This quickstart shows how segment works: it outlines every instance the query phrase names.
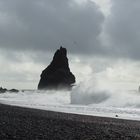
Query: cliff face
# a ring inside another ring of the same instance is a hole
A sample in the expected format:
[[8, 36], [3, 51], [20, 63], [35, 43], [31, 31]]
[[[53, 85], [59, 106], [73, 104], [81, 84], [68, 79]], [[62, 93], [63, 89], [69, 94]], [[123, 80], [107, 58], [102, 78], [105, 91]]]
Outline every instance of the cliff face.
[[55, 53], [52, 61], [48, 67], [44, 70], [42, 72], [40, 81], [38, 85], [38, 89], [40, 90], [47, 89], [53, 89], [66, 88], [70, 89], [75, 82], [75, 77], [70, 70], [67, 56], [67, 52], [66, 48], [60, 47], [60, 49], [58, 49]]

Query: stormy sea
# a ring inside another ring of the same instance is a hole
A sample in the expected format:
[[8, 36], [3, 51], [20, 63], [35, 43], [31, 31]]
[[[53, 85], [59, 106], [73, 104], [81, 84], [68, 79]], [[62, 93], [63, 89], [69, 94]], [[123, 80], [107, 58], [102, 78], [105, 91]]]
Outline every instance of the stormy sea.
[[49, 90], [45, 91], [35, 90], [21, 90], [20, 92], [16, 93], [12, 93], [8, 92], [1, 94], [0, 95], [0, 103], [5, 104], [30, 108], [52, 111], [68, 113], [79, 114], [107, 117], [124, 119], [131, 120], [140, 120], [140, 95], [139, 91], [135, 90], [103, 90], [94, 88], [88, 88], [90, 87], [85, 88], [82, 84], [80, 84], [76, 86], [70, 91], [64, 90], [55, 91], [57, 90]]

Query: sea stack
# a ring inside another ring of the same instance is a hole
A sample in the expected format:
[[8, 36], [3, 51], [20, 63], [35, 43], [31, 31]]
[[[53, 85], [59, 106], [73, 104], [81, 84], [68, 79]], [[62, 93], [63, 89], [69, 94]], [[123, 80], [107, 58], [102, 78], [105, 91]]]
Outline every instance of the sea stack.
[[67, 56], [67, 51], [65, 47], [64, 49], [61, 45], [60, 49], [58, 49], [55, 53], [52, 61], [48, 67], [44, 70], [42, 72], [41, 76], [40, 76], [41, 78], [39, 82], [38, 87], [39, 90], [56, 89], [71, 89], [71, 88], [75, 82], [75, 77], [70, 70]]

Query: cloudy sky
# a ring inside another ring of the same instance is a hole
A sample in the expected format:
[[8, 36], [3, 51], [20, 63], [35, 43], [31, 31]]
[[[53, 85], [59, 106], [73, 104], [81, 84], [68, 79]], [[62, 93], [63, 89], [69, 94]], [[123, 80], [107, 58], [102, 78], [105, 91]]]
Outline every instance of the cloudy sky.
[[60, 0], [0, 0], [0, 78], [0, 85], [7, 88], [36, 89], [40, 76], [41, 72], [50, 62], [56, 49], [61, 45], [67, 47], [71, 70], [77, 78], [77, 84], [83, 81], [85, 78], [96, 79], [99, 85], [100, 85], [104, 88], [111, 86], [115, 88], [122, 87], [137, 88], [140, 82], [140, 54], [139, 56], [140, 48], [140, 27], [139, 29], [140, 23], [140, 0]]

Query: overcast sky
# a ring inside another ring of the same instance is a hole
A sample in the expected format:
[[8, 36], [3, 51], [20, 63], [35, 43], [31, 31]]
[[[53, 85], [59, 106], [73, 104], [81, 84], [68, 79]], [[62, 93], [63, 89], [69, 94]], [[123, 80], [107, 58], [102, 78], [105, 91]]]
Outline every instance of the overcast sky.
[[41, 72], [51, 61], [53, 54], [60, 45], [62, 45], [67, 48], [70, 62], [71, 70], [77, 77], [77, 82], [83, 81], [81, 77], [85, 77], [88, 75], [93, 75], [98, 77], [99, 84], [100, 83], [107, 80], [109, 84], [113, 82], [116, 83], [127, 83], [133, 85], [132, 87], [138, 86], [140, 79], [139, 69], [140, 67], [140, 45], [139, 47], [140, 41], [140, 14], [139, 16], [140, 8], [140, 0], [131, 1], [133, 0], [58, 0], [7, 0], [0, 0], [0, 68], [1, 66], [0, 75], [1, 84], [0, 85], [9, 88], [36, 88]]

